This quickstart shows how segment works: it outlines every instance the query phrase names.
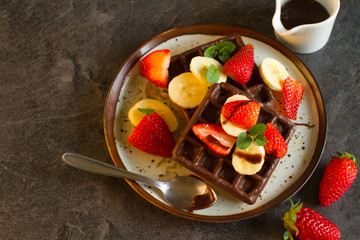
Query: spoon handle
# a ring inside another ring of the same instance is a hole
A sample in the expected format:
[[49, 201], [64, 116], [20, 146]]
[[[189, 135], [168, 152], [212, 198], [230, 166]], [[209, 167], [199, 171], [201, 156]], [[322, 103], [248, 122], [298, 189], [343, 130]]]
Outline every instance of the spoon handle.
[[84, 170], [95, 173], [100, 174], [116, 177], [124, 178], [141, 182], [149, 184], [155, 186], [159, 186], [159, 181], [155, 180], [139, 174], [122, 169], [113, 165], [108, 164], [79, 154], [71, 153], [66, 153], [62, 155], [62, 161], [71, 166], [79, 169]]

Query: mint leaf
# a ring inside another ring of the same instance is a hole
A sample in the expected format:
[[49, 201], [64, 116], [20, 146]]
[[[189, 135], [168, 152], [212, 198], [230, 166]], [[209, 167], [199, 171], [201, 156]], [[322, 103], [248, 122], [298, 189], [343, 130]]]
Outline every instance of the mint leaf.
[[229, 47], [226, 46], [222, 48], [219, 52], [219, 59], [224, 63], [228, 60], [230, 59], [230, 54], [231, 52], [229, 51]]
[[232, 52], [236, 49], [236, 45], [233, 43], [229, 41], [224, 41], [209, 47], [205, 50], [204, 55], [205, 57], [214, 58], [219, 55], [219, 59], [224, 63], [229, 59]]
[[228, 41], [225, 41], [218, 43], [217, 46], [220, 52], [223, 48], [227, 48], [226, 52], [227, 51], [230, 55], [236, 48], [236, 45], [232, 42]]
[[219, 71], [213, 63], [208, 69], [207, 74], [207, 81], [212, 84], [217, 83], [220, 78], [220, 73]]
[[267, 139], [262, 135], [257, 135], [254, 139], [255, 144], [259, 146], [265, 146], [267, 143]]
[[151, 109], [149, 109], [137, 108], [137, 110], [146, 115], [149, 115], [155, 112], [155, 110]]
[[215, 45], [209, 47], [205, 50], [204, 55], [205, 57], [214, 58], [217, 56], [218, 52], [218, 47]]
[[244, 149], [248, 148], [251, 144], [252, 140], [251, 136], [250, 136], [245, 132], [241, 133], [238, 137], [236, 142], [236, 146], [240, 149]]
[[254, 139], [254, 143], [258, 146], [264, 146], [267, 144], [267, 140], [263, 135], [265, 132], [267, 128], [265, 124], [263, 123], [258, 123], [253, 126], [246, 132], [241, 133], [238, 137], [236, 144], [239, 149], [245, 149], [250, 146], [251, 143]]
[[263, 123], [258, 123], [251, 127], [248, 131], [250, 135], [254, 136], [261, 135], [265, 133], [267, 128], [265, 124]]
[[227, 60], [231, 59], [230, 58], [231, 53], [235, 50], [236, 47], [235, 44], [229, 41], [224, 41], [217, 44], [217, 46], [219, 50], [219, 58], [224, 64]]

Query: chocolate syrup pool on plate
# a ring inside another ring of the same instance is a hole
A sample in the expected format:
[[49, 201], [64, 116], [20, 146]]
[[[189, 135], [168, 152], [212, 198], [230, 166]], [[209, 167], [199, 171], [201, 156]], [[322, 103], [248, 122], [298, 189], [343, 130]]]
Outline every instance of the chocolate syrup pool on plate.
[[283, 25], [288, 30], [294, 27], [305, 24], [311, 24], [320, 22], [326, 20], [330, 16], [326, 8], [320, 3], [314, 0], [290, 0], [281, 7], [281, 11], [280, 18]]

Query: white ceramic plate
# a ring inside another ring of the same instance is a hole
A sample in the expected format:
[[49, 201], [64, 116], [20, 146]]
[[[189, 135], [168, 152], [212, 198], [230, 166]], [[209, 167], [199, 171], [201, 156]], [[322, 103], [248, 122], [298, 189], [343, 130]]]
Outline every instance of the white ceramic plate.
[[[174, 209], [165, 202], [161, 194], [156, 188], [130, 181], [127, 182], [143, 197], [151, 203], [171, 213], [187, 218], [203, 221], [213, 221], [218, 222], [240, 220], [256, 216], [268, 210], [287, 199], [299, 190], [311, 175], [319, 160], [325, 143], [326, 131], [326, 119], [324, 106], [320, 92], [315, 81], [308, 70], [293, 53], [275, 41], [256, 33], [243, 29], [229, 26], [205, 25], [170, 30], [152, 39], [137, 50], [123, 65], [110, 90], [105, 109], [105, 131], [109, 149], [115, 164], [128, 170], [161, 180], [167, 180], [178, 175], [188, 175], [192, 173], [170, 158], [167, 159], [142, 152], [128, 143], [127, 138], [134, 128], [128, 120], [128, 111], [139, 100], [147, 98], [157, 99], [167, 104], [177, 115], [180, 125], [179, 129], [174, 134], [177, 139], [185, 125], [180, 116], [175, 106], [168, 97], [167, 90], [157, 87], [139, 74], [139, 62], [142, 57], [152, 51], [159, 49], [170, 49], [173, 56], [199, 45], [209, 42], [236, 31], [241, 34], [245, 43], [252, 43], [255, 51], [255, 62], [259, 66], [264, 58], [271, 57], [283, 63], [291, 76], [301, 82], [304, 86], [304, 96], [298, 112], [297, 129], [288, 146], [288, 155], [281, 159], [271, 178], [255, 204], [249, 206], [218, 188], [214, 187], [219, 200], [211, 207], [206, 209], [190, 212]], [[278, 93], [275, 97], [282, 97]]]

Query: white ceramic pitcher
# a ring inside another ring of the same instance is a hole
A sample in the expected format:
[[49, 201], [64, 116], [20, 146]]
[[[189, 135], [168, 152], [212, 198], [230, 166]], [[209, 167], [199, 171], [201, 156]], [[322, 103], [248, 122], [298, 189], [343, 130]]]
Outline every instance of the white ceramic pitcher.
[[321, 22], [312, 24], [306, 24], [295, 27], [289, 30], [285, 29], [281, 21], [280, 16], [281, 8], [283, 4], [290, 0], [276, 0], [276, 6], [275, 13], [272, 20], [275, 35], [278, 40], [289, 48], [294, 52], [307, 54], [320, 50], [327, 42], [329, 38], [336, 18], [340, 8], [340, 0], [316, 0], [320, 3], [326, 8], [330, 16], [325, 20]]

